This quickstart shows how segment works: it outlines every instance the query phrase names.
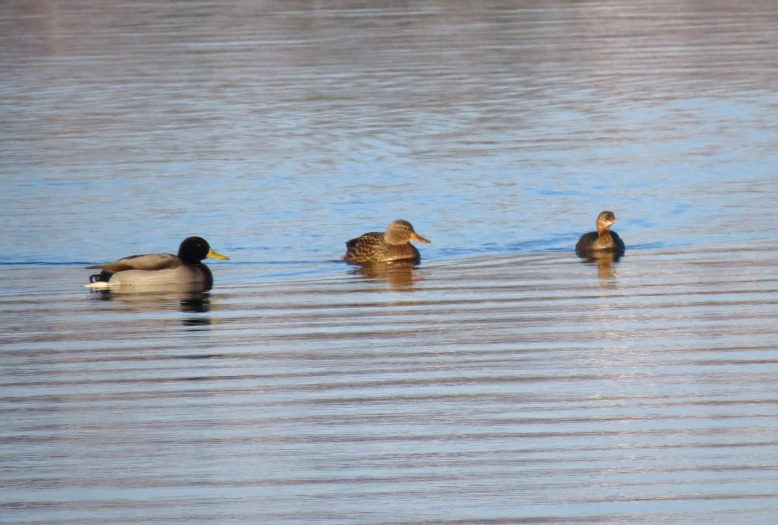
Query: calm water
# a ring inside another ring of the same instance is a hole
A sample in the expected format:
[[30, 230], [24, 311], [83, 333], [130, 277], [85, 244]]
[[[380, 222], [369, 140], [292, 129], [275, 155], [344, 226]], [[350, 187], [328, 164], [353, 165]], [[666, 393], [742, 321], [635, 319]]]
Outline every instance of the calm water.
[[[771, 1], [385, 2], [58, 2], [41, 0], [0, 2], [0, 232], [0, 522], [12, 524], [157, 523], [311, 524], [718, 523], [774, 524], [778, 518], [778, 175], [778, 5]], [[210, 264], [217, 284], [207, 294], [96, 294], [80, 288], [90, 273], [82, 267], [135, 253], [171, 250], [196, 233], [232, 260]], [[344, 240], [405, 217], [433, 244], [421, 246], [423, 264], [376, 273], [342, 264]], [[578, 260], [571, 248], [602, 209], [613, 209], [628, 250], [620, 262]]]

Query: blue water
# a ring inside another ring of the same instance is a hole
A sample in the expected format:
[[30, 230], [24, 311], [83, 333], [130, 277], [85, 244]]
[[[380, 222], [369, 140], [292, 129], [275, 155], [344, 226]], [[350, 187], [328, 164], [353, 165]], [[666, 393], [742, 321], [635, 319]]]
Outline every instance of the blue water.
[[[775, 452], [777, 357], [778, 166], [778, 5], [766, 0], [730, 4], [636, 0], [459, 3], [244, 1], [62, 3], [37, 1], [0, 3], [0, 239], [0, 523], [280, 523], [289, 524], [728, 523], [773, 524], [778, 513], [778, 457]], [[215, 288], [205, 295], [88, 293], [88, 266], [136, 253], [171, 252], [189, 235], [201, 235], [231, 260], [211, 263]], [[421, 245], [422, 265], [375, 272], [343, 264], [344, 241], [404, 217], [433, 243]], [[572, 248], [605, 208], [614, 211], [628, 252], [619, 262], [578, 260]]]
[[[21, 173], [6, 175], [2, 184], [6, 201], [1, 223], [11, 249], [2, 255], [2, 263], [98, 262], [138, 251], [171, 251], [187, 235], [200, 234], [238, 261], [267, 264], [283, 261], [325, 261], [342, 256], [344, 241], [366, 231], [380, 231], [394, 218], [406, 218], [434, 242], [423, 248], [427, 259], [457, 259], [471, 254], [570, 250], [580, 233], [593, 229], [593, 219], [601, 209], [613, 209], [619, 219], [617, 227], [631, 248], [743, 246], [775, 237], [778, 221], [771, 203], [776, 196], [775, 153], [767, 151], [767, 143], [777, 143], [774, 130], [759, 129], [759, 122], [728, 116], [735, 109], [728, 102], [695, 100], [689, 111], [724, 122], [712, 128], [704, 122], [667, 119], [669, 108], [641, 127], [680, 129], [667, 138], [654, 128], [651, 142], [638, 144], [639, 137], [619, 136], [632, 115], [611, 118], [599, 125], [588, 119], [575, 123], [578, 129], [594, 129], [575, 144], [564, 140], [557, 146], [553, 137], [565, 131], [568, 120], [537, 133], [550, 136], [548, 147], [524, 152], [529, 145], [514, 141], [507, 130], [492, 142], [500, 154], [461, 151], [463, 137], [440, 142], [432, 159], [402, 152], [377, 158], [356, 144], [350, 154], [362, 161], [341, 157], [325, 145], [298, 156], [282, 151], [245, 160], [147, 161], [142, 156], [111, 164], [65, 166], [29, 166], [30, 161], [14, 163]], [[506, 115], [502, 126], [516, 125], [515, 116]]]
[[[43, 14], [18, 25], [20, 5], [7, 5], [2, 14], [8, 44], [0, 59], [8, 66], [0, 88], [4, 131], [0, 146], [4, 210], [0, 224], [13, 248], [2, 255], [1, 263], [100, 262], [129, 253], [173, 250], [186, 235], [200, 234], [241, 262], [327, 261], [342, 255], [344, 241], [366, 231], [382, 230], [394, 218], [406, 218], [434, 242], [424, 250], [429, 259], [456, 259], [469, 254], [568, 250], [603, 208], [614, 210], [629, 247], [737, 246], [775, 237], [776, 155], [775, 53], [767, 44], [776, 12], [769, 3], [754, 2], [737, 14], [704, 13], [668, 4], [606, 2], [588, 7], [560, 3], [541, 9], [496, 9], [483, 21], [467, 10], [440, 19], [440, 5], [428, 4], [419, 12], [397, 5], [376, 13], [356, 6], [334, 9], [272, 5], [233, 20], [228, 32], [207, 2], [180, 11], [147, 4], [63, 10], [54, 31]], [[93, 19], [94, 30], [77, 39], [84, 18]], [[582, 20], [601, 26], [598, 31], [579, 31]], [[49, 49], [23, 44], [51, 37]], [[127, 26], [114, 24], [128, 8]], [[626, 19], [604, 18], [613, 9]], [[626, 34], [614, 40], [612, 29], [621, 28]], [[287, 25], [270, 22], [283, 14]]]

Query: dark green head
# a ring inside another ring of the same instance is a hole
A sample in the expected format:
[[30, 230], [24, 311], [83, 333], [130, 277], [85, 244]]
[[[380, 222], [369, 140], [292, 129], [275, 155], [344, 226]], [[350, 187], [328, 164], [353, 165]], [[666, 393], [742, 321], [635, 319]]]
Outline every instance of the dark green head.
[[214, 252], [210, 247], [207, 241], [200, 237], [195, 237], [186, 238], [181, 244], [178, 251], [178, 256], [185, 264], [195, 264], [199, 263], [206, 258], [212, 258], [226, 261], [229, 257]]

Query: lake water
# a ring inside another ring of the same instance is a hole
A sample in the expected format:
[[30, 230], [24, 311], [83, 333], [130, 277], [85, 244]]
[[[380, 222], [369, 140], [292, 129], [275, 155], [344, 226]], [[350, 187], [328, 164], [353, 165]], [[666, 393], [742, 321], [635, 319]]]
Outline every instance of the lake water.
[[[0, 232], [0, 523], [17, 524], [480, 524], [617, 523], [774, 524], [778, 518], [778, 160], [778, 4], [771, 2], [618, 1], [476, 2], [143, 1], [65, 2], [34, 0], [0, 2]], [[208, 294], [98, 294], [82, 289], [90, 272], [82, 267], [137, 253], [172, 251], [188, 235], [201, 235], [231, 260], [210, 263], [216, 285]], [[406, 218], [426, 237], [420, 266], [371, 271], [343, 264], [344, 240]], [[572, 247], [604, 209], [614, 210], [628, 252], [619, 262], [579, 260]]]

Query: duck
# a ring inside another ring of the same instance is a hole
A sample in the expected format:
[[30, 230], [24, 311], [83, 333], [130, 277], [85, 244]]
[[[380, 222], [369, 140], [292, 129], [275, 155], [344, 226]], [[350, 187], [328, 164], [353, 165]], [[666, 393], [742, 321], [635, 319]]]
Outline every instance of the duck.
[[347, 249], [343, 259], [349, 263], [359, 264], [398, 261], [413, 261], [418, 263], [421, 259], [418, 249], [409, 243], [412, 241], [430, 243], [430, 241], [416, 233], [411, 223], [406, 220], [399, 219], [392, 222], [384, 232], [369, 232], [346, 242]]
[[183, 285], [198, 284], [206, 291], [212, 287], [213, 277], [209, 268], [200, 262], [206, 258], [226, 260], [229, 258], [213, 251], [205, 239], [194, 236], [186, 239], [180, 244], [177, 256], [167, 253], [136, 255], [123, 258], [114, 262], [87, 267], [87, 269], [98, 269], [102, 272], [90, 276], [90, 283], [83, 286], [96, 290], [130, 286], [148, 286]]
[[595, 251], [611, 251], [619, 253], [623, 253], [625, 249], [625, 244], [616, 232], [610, 230], [610, 228], [617, 220], [614, 213], [610, 211], [603, 211], [598, 216], [596, 222], [596, 232], [590, 232], [581, 236], [576, 246], [576, 252], [580, 254]]

